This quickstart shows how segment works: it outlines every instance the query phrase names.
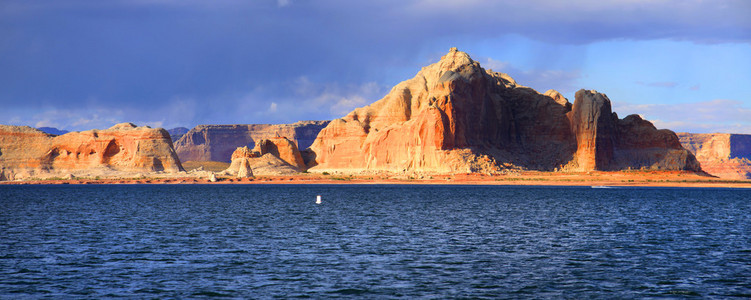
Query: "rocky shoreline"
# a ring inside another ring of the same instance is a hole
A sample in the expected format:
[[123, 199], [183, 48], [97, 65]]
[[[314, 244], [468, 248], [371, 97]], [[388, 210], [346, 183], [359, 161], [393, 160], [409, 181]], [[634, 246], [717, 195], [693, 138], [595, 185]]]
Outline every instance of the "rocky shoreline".
[[527, 171], [518, 174], [502, 175], [490, 175], [475, 173], [444, 175], [392, 174], [348, 175], [337, 174], [331, 175], [304, 173], [294, 175], [260, 176], [249, 178], [241, 178], [219, 175], [214, 182], [209, 177], [183, 176], [131, 178], [111, 178], [37, 179], [0, 182], [0, 185], [30, 185], [69, 184], [73, 185], [130, 184], [257, 184], [415, 184], [438, 185], [507, 185], [530, 186], [583, 186], [634, 187], [695, 187], [718, 188], [751, 188], [751, 180], [727, 180], [699, 173], [676, 171], [635, 171], [567, 173]]

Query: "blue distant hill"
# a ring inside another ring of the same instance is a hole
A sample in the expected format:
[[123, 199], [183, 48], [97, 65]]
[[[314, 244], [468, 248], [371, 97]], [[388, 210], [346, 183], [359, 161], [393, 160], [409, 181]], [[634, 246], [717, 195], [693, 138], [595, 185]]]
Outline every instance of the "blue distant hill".
[[179, 139], [185, 134], [189, 131], [189, 129], [184, 127], [176, 127], [178, 128], [174, 128], [167, 130], [170, 135], [173, 142], [177, 141]]
[[70, 132], [70, 131], [58, 129], [59, 128], [49, 127], [39, 127], [36, 129], [38, 129], [46, 133], [56, 135], [62, 135], [67, 133]]

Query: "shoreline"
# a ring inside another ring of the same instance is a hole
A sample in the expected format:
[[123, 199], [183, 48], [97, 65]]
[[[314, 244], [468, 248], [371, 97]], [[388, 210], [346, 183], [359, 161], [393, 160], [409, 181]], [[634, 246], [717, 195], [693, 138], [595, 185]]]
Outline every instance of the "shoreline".
[[540, 186], [580, 186], [631, 187], [692, 187], [715, 188], [751, 188], [751, 180], [741, 180], [725, 179], [689, 172], [655, 171], [627, 171], [605, 172], [569, 173], [528, 171], [512, 175], [488, 175], [472, 173], [464, 174], [421, 176], [417, 177], [408, 175], [334, 175], [308, 174], [261, 176], [245, 178], [218, 177], [216, 183], [207, 179], [187, 176], [183, 177], [108, 178], [38, 179], [19, 181], [1, 181], [0, 185], [83, 185], [116, 184], [221, 184], [363, 184], [468, 185]]

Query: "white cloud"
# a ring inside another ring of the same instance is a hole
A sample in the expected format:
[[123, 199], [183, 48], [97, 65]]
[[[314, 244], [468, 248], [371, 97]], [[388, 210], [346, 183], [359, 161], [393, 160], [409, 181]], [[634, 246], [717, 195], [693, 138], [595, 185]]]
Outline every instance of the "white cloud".
[[540, 92], [544, 92], [550, 89], [553, 89], [563, 93], [568, 93], [576, 90], [575, 82], [582, 76], [578, 70], [553, 70], [547, 69], [524, 70], [516, 67], [507, 62], [500, 61], [490, 58], [479, 59], [482, 66], [487, 69], [508, 74], [519, 84], [533, 88]]
[[344, 116], [356, 108], [368, 105], [378, 100], [384, 96], [389, 89], [374, 82], [370, 82], [359, 84], [347, 84], [331, 83], [319, 84], [312, 82], [308, 77], [300, 77], [294, 81], [296, 95], [303, 99], [303, 106], [310, 108], [327, 108], [332, 118], [336, 118]]
[[39, 121], [33, 126], [37, 128], [42, 127], [54, 127], [58, 126], [54, 124], [48, 120], [43, 120]]
[[277, 0], [277, 5], [280, 7], [285, 7], [291, 4], [291, 1], [289, 0]]
[[270, 106], [268, 110], [269, 112], [273, 113], [277, 111], [278, 106], [276, 102], [271, 102]]
[[340, 97], [338, 101], [333, 105], [332, 105], [330, 110], [332, 114], [337, 115], [345, 115], [347, 114], [356, 108], [364, 106], [369, 104], [365, 98], [361, 96], [357, 95], [353, 95], [346, 97]]
[[65, 130], [75, 130], [106, 129], [117, 123], [126, 122], [123, 118], [123, 112], [119, 110], [113, 110], [98, 108], [72, 109], [55, 109], [47, 108], [32, 115], [27, 119], [17, 120], [22, 124], [34, 124], [35, 127], [53, 127]]
[[150, 109], [136, 108], [113, 108], [91, 102], [84, 108], [65, 108], [43, 107], [27, 112], [11, 111], [26, 117], [6, 118], [5, 114], [0, 111], [0, 119], [8, 119], [7, 124], [18, 125], [32, 125], [36, 127], [52, 127], [65, 130], [80, 131], [94, 129], [106, 129], [118, 123], [131, 122], [139, 126], [163, 127], [176, 125], [183, 126], [193, 126], [198, 111], [204, 111], [208, 109], [202, 106], [193, 98], [175, 97]]
[[484, 62], [481, 62], [481, 64], [485, 69], [490, 70], [497, 72], [502, 72], [506, 73], [506, 70], [510, 69], [515, 70], [519, 70], [515, 68], [514, 68], [507, 62], [496, 60], [492, 58], [485, 58]]
[[627, 114], [638, 113], [654, 123], [656, 127], [670, 129], [677, 132], [687, 132], [704, 133], [715, 132], [751, 134], [751, 108], [745, 106], [741, 101], [721, 99], [691, 103], [669, 104], [647, 104], [615, 103], [613, 110], [622, 117]]

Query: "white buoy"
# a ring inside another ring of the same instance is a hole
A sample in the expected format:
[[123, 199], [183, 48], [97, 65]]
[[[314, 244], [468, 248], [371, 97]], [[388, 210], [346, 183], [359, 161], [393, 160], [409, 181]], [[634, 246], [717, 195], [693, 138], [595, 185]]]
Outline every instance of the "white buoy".
[[321, 195], [317, 195], [316, 200], [315, 204], [316, 203], [317, 204], [321, 204], [322, 202]]

